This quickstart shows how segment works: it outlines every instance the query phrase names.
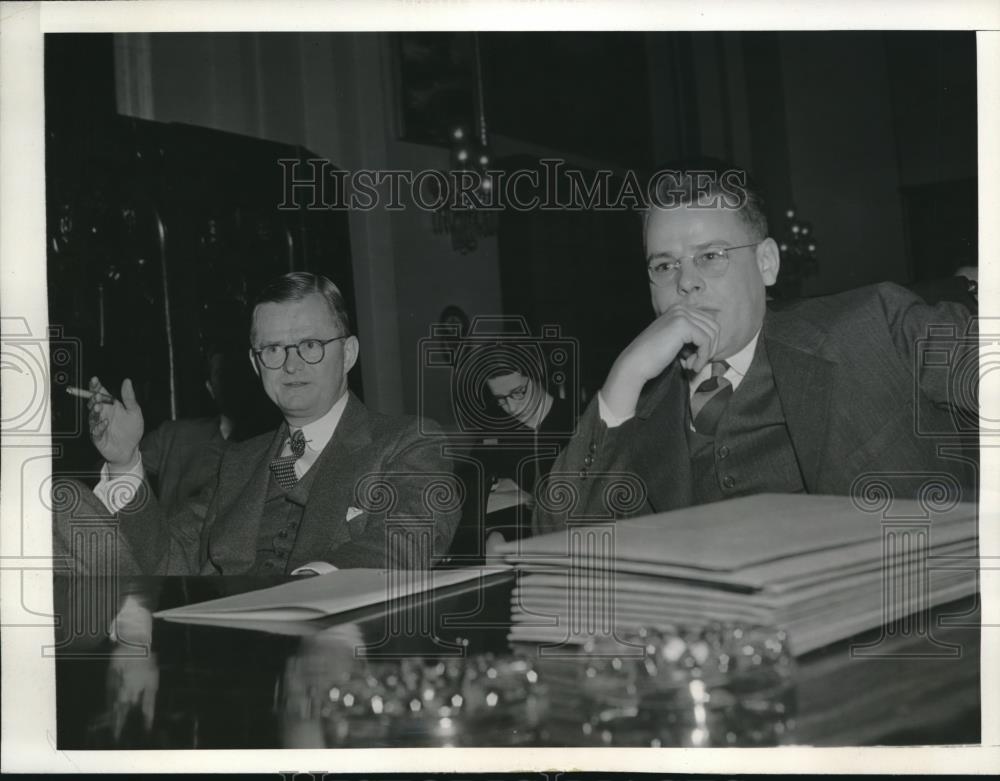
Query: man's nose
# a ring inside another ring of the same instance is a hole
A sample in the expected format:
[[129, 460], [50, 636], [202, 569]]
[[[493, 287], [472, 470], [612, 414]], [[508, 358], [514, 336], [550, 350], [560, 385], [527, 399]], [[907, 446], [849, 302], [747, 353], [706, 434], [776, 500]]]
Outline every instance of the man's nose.
[[283, 366], [283, 370], [288, 373], [294, 373], [302, 368], [305, 364], [304, 360], [300, 356], [297, 347], [286, 348], [286, 354]]
[[680, 272], [677, 281], [678, 292], [684, 295], [703, 289], [705, 283], [703, 278], [694, 263], [692, 259], [686, 258], [681, 261]]

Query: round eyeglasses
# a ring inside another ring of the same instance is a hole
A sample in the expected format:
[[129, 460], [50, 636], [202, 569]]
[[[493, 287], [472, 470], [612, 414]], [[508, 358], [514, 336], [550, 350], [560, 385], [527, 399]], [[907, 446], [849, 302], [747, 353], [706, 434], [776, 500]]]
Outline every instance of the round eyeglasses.
[[322, 361], [325, 356], [325, 346], [332, 342], [348, 338], [348, 334], [324, 340], [314, 339], [306, 339], [296, 344], [282, 345], [278, 344], [266, 345], [260, 349], [251, 351], [265, 368], [274, 370], [282, 368], [287, 360], [289, 350], [294, 349], [300, 358], [307, 364], [316, 364]]
[[725, 247], [710, 247], [692, 255], [676, 258], [667, 254], [653, 256], [648, 263], [647, 270], [651, 283], [658, 286], [672, 283], [680, 273], [682, 261], [687, 258], [691, 260], [697, 272], [706, 277], [722, 277], [728, 270], [730, 261], [729, 253], [735, 250], [757, 246], [763, 242], [759, 241], [749, 244]]

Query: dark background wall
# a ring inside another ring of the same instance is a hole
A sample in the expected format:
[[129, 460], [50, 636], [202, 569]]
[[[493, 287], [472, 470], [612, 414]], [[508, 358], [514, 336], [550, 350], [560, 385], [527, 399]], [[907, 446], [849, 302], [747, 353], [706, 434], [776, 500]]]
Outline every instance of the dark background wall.
[[[712, 33], [678, 34], [681, 43], [696, 51], [691, 79], [695, 92], [682, 115], [695, 115], [696, 134], [671, 132], [669, 112], [663, 112], [654, 135], [679, 147], [738, 160], [753, 171], [769, 193], [773, 228], [784, 208], [793, 207], [814, 225], [819, 242], [818, 273], [806, 281], [805, 294], [820, 295], [886, 279], [903, 283], [951, 273], [959, 262], [975, 257], [976, 223], [976, 95], [974, 34], [962, 32], [851, 32]], [[651, 83], [668, 83], [673, 60], [657, 54], [650, 43]], [[947, 252], [927, 252], [928, 244], [943, 248], [934, 236], [949, 244]]]
[[[817, 274], [806, 281], [804, 292], [813, 296], [885, 279], [906, 282], [943, 275], [976, 254], [976, 118], [975, 39], [973, 33], [845, 32], [735, 33], [491, 33], [481, 35], [487, 112], [494, 156], [507, 162], [557, 157], [586, 170], [608, 169], [618, 176], [682, 154], [702, 153], [728, 157], [750, 168], [768, 189], [775, 218], [791, 205], [814, 224], [819, 245]], [[183, 123], [307, 149], [341, 168], [448, 168], [448, 148], [401, 139], [396, 92], [399, 78], [392, 34], [244, 33], [89, 36], [84, 58], [47, 36], [47, 115], [52, 128], [83, 128], [100, 116], [119, 115], [164, 123]], [[539, 213], [505, 223], [499, 236], [483, 238], [472, 252], [457, 253], [447, 236], [434, 234], [426, 212], [374, 210], [346, 214], [367, 402], [387, 412], [418, 412], [421, 340], [446, 305], [458, 305], [471, 316], [525, 313], [536, 327], [549, 319], [581, 342], [584, 390], [594, 392], [614, 355], [651, 313], [645, 301], [637, 223], [596, 213], [572, 216]], [[423, 411], [446, 421], [451, 412], [442, 392], [425, 393]]]

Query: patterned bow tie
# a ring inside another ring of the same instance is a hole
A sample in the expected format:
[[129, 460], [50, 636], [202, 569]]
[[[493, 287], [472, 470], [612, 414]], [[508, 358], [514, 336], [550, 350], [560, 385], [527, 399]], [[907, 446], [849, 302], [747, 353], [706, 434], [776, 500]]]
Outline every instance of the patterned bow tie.
[[707, 436], [714, 436], [720, 420], [733, 393], [732, 384], [723, 376], [729, 367], [727, 361], [717, 361], [711, 363], [711, 377], [700, 383], [691, 398], [691, 412], [693, 424], [696, 431]]
[[275, 478], [280, 485], [287, 490], [291, 490], [298, 481], [294, 468], [294, 463], [304, 454], [306, 443], [302, 429], [293, 431], [289, 441], [291, 455], [274, 457], [270, 462], [269, 466]]

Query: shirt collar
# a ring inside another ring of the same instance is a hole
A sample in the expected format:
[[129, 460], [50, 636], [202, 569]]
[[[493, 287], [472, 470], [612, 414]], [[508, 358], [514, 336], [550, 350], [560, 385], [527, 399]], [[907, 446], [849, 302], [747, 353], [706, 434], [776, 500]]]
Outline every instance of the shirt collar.
[[735, 354], [726, 360], [729, 365], [731, 370], [737, 373], [741, 378], [745, 376], [753, 359], [756, 347], [760, 334], [760, 328], [758, 330], [748, 344]]
[[[345, 392], [324, 416], [306, 425], [301, 427], [308, 449], [317, 453], [323, 450], [332, 437], [342, 416], [348, 400], [349, 393]], [[289, 427], [290, 434], [294, 431], [295, 427]]]

